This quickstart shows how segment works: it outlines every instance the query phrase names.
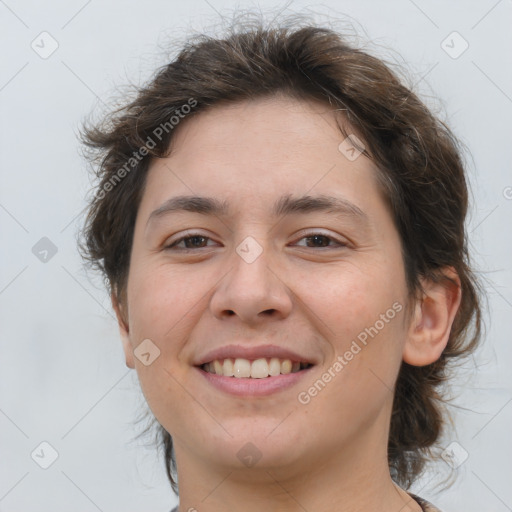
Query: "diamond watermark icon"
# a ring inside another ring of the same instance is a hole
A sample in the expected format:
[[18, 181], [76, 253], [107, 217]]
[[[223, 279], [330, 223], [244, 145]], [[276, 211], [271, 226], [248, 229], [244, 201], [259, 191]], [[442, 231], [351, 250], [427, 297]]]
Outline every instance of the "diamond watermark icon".
[[58, 49], [59, 45], [57, 41], [52, 35], [45, 31], [42, 31], [31, 43], [31, 48], [43, 59], [47, 59]]
[[245, 261], [249, 264], [255, 261], [263, 251], [263, 249], [259, 243], [252, 237], [248, 236], [237, 246], [236, 251]]
[[42, 237], [32, 248], [32, 252], [41, 262], [46, 263], [58, 252], [57, 246], [47, 237]]
[[47, 469], [58, 459], [59, 455], [56, 449], [48, 442], [44, 441], [39, 444], [31, 453], [31, 458], [43, 469]]
[[146, 366], [151, 365], [160, 355], [160, 351], [156, 344], [149, 339], [145, 339], [138, 345], [134, 351], [134, 355]]
[[261, 451], [251, 442], [247, 442], [237, 453], [238, 458], [244, 465], [248, 467], [252, 467], [261, 459], [262, 455]]
[[454, 469], [455, 469], [462, 465], [466, 461], [469, 456], [468, 452], [457, 442], [453, 441], [445, 448], [441, 454], [441, 456], [446, 463]]
[[339, 144], [338, 149], [349, 161], [355, 161], [365, 150], [365, 146], [363, 142], [354, 134], [350, 134]]
[[452, 59], [456, 59], [460, 57], [469, 47], [469, 43], [465, 40], [461, 34], [456, 31], [452, 31], [441, 43], [441, 47]]

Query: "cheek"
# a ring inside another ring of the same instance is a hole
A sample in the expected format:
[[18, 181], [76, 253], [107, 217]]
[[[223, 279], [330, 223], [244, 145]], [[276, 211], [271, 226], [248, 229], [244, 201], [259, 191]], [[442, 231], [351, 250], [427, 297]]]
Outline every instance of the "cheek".
[[128, 289], [130, 318], [130, 331], [134, 338], [150, 338], [166, 346], [173, 345], [169, 341], [179, 338], [179, 334], [194, 315], [195, 311], [199, 312], [201, 305], [201, 299], [205, 294], [208, 288], [207, 282], [201, 272], [182, 272], [165, 265], [161, 265], [153, 268], [145, 268], [141, 266], [141, 270], [134, 272], [131, 276]]
[[[364, 291], [358, 288], [360, 294], [353, 292], [352, 300], [339, 296], [339, 305], [333, 306], [326, 320], [334, 331], [329, 340], [332, 345], [333, 358], [325, 362], [322, 375], [314, 381], [308, 382], [302, 391], [311, 402], [304, 407], [310, 411], [309, 421], [313, 421], [320, 432], [330, 431], [333, 436], [356, 436], [359, 431], [373, 424], [383, 411], [391, 407], [392, 403], [394, 386], [401, 362], [401, 340], [403, 336], [401, 325], [403, 310], [401, 303], [386, 296], [380, 296], [380, 301], [375, 298], [375, 291], [370, 301]], [[381, 312], [385, 320], [380, 317]]]
[[[366, 265], [349, 265], [311, 274], [307, 278], [303, 278], [302, 293], [301, 298], [306, 305], [310, 307], [321, 322], [316, 322], [325, 325], [325, 335], [327, 339], [332, 339], [337, 350], [342, 351], [361, 333], [365, 333], [377, 323], [377, 331], [389, 332], [391, 324], [400, 325], [396, 318], [401, 317], [397, 309], [401, 309], [403, 298], [403, 287], [399, 269], [389, 268], [384, 269], [376, 262]], [[393, 307], [394, 302], [400, 304]], [[384, 321], [380, 318], [384, 314]]]
[[199, 290], [200, 280], [191, 273], [187, 276], [171, 270], [170, 266], [159, 265], [152, 268], [140, 264], [132, 266], [128, 284], [130, 341], [135, 350], [142, 340], [149, 339], [157, 348], [158, 357], [148, 366], [136, 360], [136, 369], [142, 391], [151, 410], [157, 418], [165, 423], [169, 410], [180, 412], [182, 403], [178, 398], [184, 394], [180, 384], [183, 380], [183, 369], [178, 361], [181, 348], [188, 338], [188, 334], [197, 320], [193, 313], [200, 308], [198, 302], [205, 292]]
[[[403, 341], [405, 334], [402, 323], [405, 308], [404, 297], [405, 285], [399, 265], [385, 265], [374, 260], [370, 265], [350, 266], [350, 270], [332, 272], [330, 277], [324, 276], [318, 283], [329, 283], [311, 293], [311, 302], [315, 304], [314, 308], [323, 321], [316, 324], [326, 326], [325, 337], [331, 345], [332, 359], [326, 362], [326, 367], [335, 377], [327, 375], [325, 379], [332, 379], [317, 404], [331, 404], [338, 410], [360, 411], [361, 415], [369, 417], [377, 413], [383, 402], [392, 396], [392, 391], [401, 362]], [[343, 421], [338, 417], [335, 421]]]

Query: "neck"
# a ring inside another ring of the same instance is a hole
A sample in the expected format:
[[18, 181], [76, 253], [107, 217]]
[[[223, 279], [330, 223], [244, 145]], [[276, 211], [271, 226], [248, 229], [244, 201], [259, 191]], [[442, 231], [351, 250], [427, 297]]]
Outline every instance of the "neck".
[[390, 476], [385, 445], [380, 438], [381, 432], [375, 428], [373, 439], [364, 438], [352, 439], [339, 450], [328, 454], [309, 454], [287, 466], [261, 466], [257, 464], [251, 468], [239, 469], [200, 458], [179, 443], [175, 444], [180, 496], [180, 512], [224, 512], [228, 510], [243, 510], [247, 512], [302, 512], [306, 511], [325, 512], [354, 512], [364, 510], [368, 512], [420, 512], [421, 508], [408, 494], [394, 483]]

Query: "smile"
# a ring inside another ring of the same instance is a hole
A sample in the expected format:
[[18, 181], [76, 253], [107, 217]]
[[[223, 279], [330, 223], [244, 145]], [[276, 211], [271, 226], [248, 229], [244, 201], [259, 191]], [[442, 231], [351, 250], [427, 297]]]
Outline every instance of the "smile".
[[201, 367], [205, 372], [226, 377], [261, 379], [298, 372], [301, 370], [309, 368], [312, 364], [305, 362], [293, 362], [289, 359], [281, 359], [275, 357], [271, 358], [261, 358], [254, 360], [239, 358], [234, 359], [228, 358], [221, 360], [217, 359], [208, 363], [203, 364]]
[[308, 375], [315, 365], [307, 362], [293, 361], [289, 359], [267, 358], [262, 358], [251, 360], [240, 358], [228, 358], [222, 360], [218, 359], [195, 367], [200, 374], [206, 381], [208, 385], [224, 393], [238, 397], [249, 398], [265, 397], [295, 386]]

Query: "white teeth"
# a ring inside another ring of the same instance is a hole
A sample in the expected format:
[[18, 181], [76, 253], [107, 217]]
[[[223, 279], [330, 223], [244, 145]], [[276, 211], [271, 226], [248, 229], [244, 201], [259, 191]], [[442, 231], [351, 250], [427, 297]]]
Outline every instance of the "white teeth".
[[244, 378], [250, 377], [251, 373], [251, 363], [249, 360], [237, 358], [234, 363], [234, 376], [238, 378]]
[[277, 376], [283, 374], [295, 373], [309, 366], [309, 363], [293, 362], [288, 359], [281, 360], [275, 357], [270, 359], [262, 358], [251, 361], [246, 359], [240, 358], [233, 360], [229, 358], [222, 360], [215, 360], [202, 366], [206, 372], [228, 377], [243, 378], [254, 378], [258, 379]]
[[270, 361], [269, 368], [269, 372], [270, 376], [276, 376], [280, 374], [281, 370], [281, 363], [278, 358], [271, 358]]
[[252, 362], [251, 367], [251, 371], [250, 376], [253, 378], [264, 378], [268, 377], [269, 373], [269, 366], [266, 359], [259, 359]]
[[235, 375], [234, 374], [233, 363], [231, 359], [225, 359], [223, 365], [223, 375], [231, 377]]

